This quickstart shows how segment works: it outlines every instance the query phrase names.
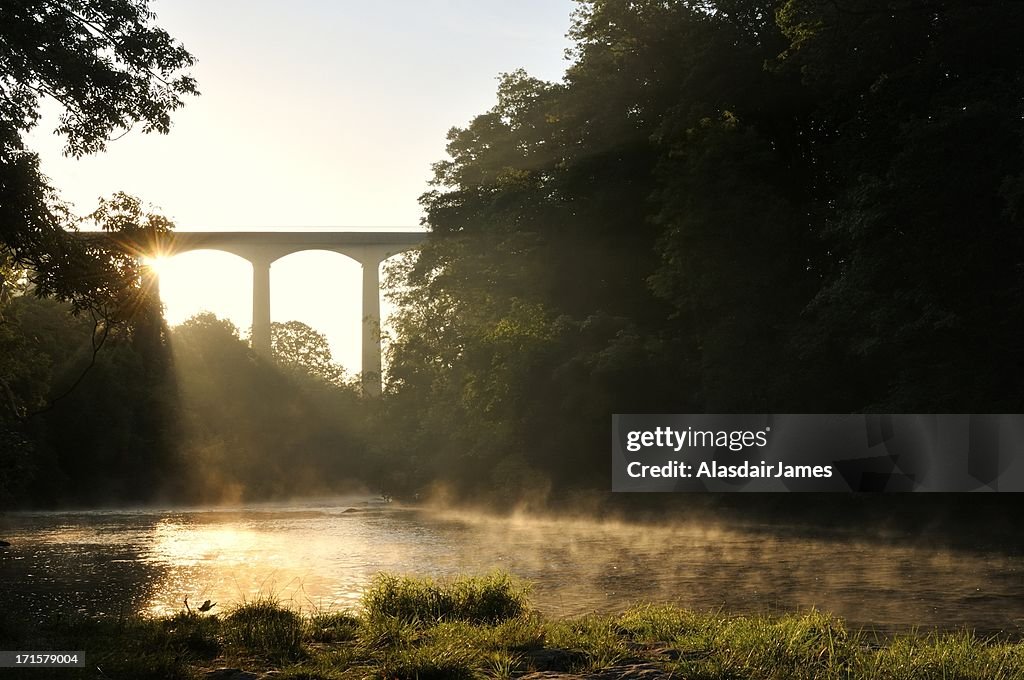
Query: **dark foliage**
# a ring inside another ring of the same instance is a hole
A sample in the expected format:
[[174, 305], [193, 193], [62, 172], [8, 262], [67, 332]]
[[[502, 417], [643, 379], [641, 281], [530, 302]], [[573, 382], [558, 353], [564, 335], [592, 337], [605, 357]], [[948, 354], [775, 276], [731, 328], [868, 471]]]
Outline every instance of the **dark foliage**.
[[382, 444], [398, 487], [434, 480], [501, 504], [525, 490], [606, 488], [608, 416], [616, 412], [1017, 412], [1024, 396], [1024, 244], [1021, 227], [1024, 163], [1023, 8], [1017, 3], [742, 1], [719, 2], [586, 0], [580, 3], [573, 28], [575, 60], [561, 84], [543, 83], [519, 71], [502, 77], [496, 107], [449, 133], [449, 159], [435, 165], [435, 189], [421, 197], [432, 234], [420, 256], [395, 267], [391, 290], [402, 307], [391, 352], [386, 418], [399, 426]]

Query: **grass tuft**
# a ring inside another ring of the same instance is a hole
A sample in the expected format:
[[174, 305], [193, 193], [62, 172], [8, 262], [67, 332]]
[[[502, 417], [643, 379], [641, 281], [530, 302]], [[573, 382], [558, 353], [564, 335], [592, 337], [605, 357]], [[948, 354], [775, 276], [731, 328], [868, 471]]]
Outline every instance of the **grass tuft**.
[[428, 645], [430, 646], [402, 648], [384, 657], [379, 666], [382, 677], [397, 680], [470, 680], [476, 677], [475, 672], [477, 657], [473, 650], [454, 645]]
[[230, 612], [223, 623], [224, 638], [227, 645], [237, 652], [242, 651], [273, 660], [294, 660], [302, 656], [302, 645], [304, 624], [301, 616], [296, 612], [281, 605], [276, 599], [269, 597], [261, 597], [256, 600], [239, 605]]
[[447, 621], [464, 621], [474, 623], [492, 624], [516, 618], [528, 611], [527, 596], [529, 587], [504, 573], [497, 572], [485, 576], [457, 578], [446, 582], [425, 578], [416, 578], [387, 574], [378, 574], [362, 597], [363, 612], [368, 619], [385, 618], [432, 623]]
[[216, 657], [221, 652], [221, 645], [219, 637], [221, 625], [220, 620], [214, 616], [207, 617], [196, 613], [182, 612], [162, 621], [163, 632], [169, 646], [175, 649], [184, 651], [200, 659], [208, 659]]
[[318, 611], [310, 616], [306, 626], [306, 637], [312, 641], [327, 643], [352, 641], [356, 639], [360, 624], [360, 620], [347, 611], [337, 612], [322, 612]]

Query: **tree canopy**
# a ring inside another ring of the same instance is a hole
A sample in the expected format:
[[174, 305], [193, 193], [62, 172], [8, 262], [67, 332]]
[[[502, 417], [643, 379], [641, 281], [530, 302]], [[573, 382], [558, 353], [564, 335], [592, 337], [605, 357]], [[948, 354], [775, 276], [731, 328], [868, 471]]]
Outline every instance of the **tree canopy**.
[[94, 283], [105, 272], [105, 260], [65, 234], [77, 221], [39, 170], [39, 158], [23, 144], [22, 134], [40, 122], [39, 106], [43, 98], [56, 102], [61, 112], [56, 132], [66, 140], [65, 152], [75, 156], [101, 151], [112, 136], [141, 124], [143, 132], [168, 132], [171, 113], [183, 105], [183, 97], [197, 93], [196, 81], [184, 72], [195, 60], [182, 46], [154, 23], [155, 16], [145, 0], [14, 0], [0, 5], [0, 258], [30, 272], [37, 292], [71, 301], [80, 309], [96, 305]]
[[76, 156], [101, 151], [112, 136], [141, 122], [143, 131], [168, 132], [171, 112], [183, 105], [182, 96], [198, 93], [196, 80], [180, 71], [194, 64], [194, 58], [165, 31], [152, 23], [155, 17], [145, 0], [13, 0], [0, 6], [0, 86], [5, 94], [0, 101], [0, 117], [9, 134], [27, 131], [39, 121], [39, 100], [45, 96], [57, 102], [63, 110], [57, 130], [66, 140], [66, 152]]
[[1021, 231], [1024, 159], [1023, 7], [1018, 3], [921, 1], [825, 3], [814, 0], [633, 1], [581, 0], [571, 32], [573, 61], [561, 83], [544, 83], [519, 70], [501, 77], [495, 107], [449, 133], [448, 159], [435, 164], [434, 188], [421, 198], [431, 234], [419, 257], [393, 269], [392, 291], [400, 306], [387, 389], [395, 421], [407, 423], [393, 447], [434, 452], [422, 471], [471, 488], [480, 480], [548, 479], [561, 489], [592, 485], [606, 489], [607, 419], [614, 412], [1000, 412], [1020, 410], [1024, 389], [1024, 242]]
[[[31, 486], [33, 469], [70, 472], [51, 458], [53, 446], [40, 431], [46, 418], [36, 418], [77, 385], [85, 371], [97, 364], [97, 350], [115, 333], [122, 348], [111, 360], [128, 361], [114, 368], [104, 360], [98, 364], [99, 381], [112, 389], [91, 405], [106, 403], [121, 420], [121, 432], [138, 429], [125, 440], [153, 452], [153, 461], [162, 460], [172, 428], [161, 418], [174, 418], [173, 410], [158, 403], [162, 393], [155, 387], [167, 378], [168, 363], [159, 302], [140, 267], [135, 249], [139, 240], [171, 228], [169, 221], [143, 207], [139, 200], [121, 193], [103, 201], [88, 219], [117, 237], [87, 240], [70, 235], [82, 222], [60, 199], [59, 190], [41, 173], [38, 156], [24, 144], [23, 134], [39, 123], [41, 101], [54, 102], [61, 115], [55, 131], [65, 139], [65, 153], [76, 156], [102, 151], [110, 139], [140, 124], [143, 132], [168, 132], [171, 113], [183, 105], [183, 98], [197, 93], [196, 83], [186, 71], [195, 62], [191, 55], [159, 26], [146, 0], [14, 0], [0, 4], [0, 347], [0, 490], [0, 503]], [[69, 303], [71, 312], [92, 316], [92, 322], [56, 322], [45, 302], [32, 303], [28, 294]], [[146, 475], [144, 462], [125, 459], [123, 481], [139, 493]], [[118, 430], [116, 419], [107, 414], [113, 430]], [[58, 438], [75, 430], [56, 430]], [[46, 318], [45, 332], [37, 326]], [[107, 384], [102, 377], [117, 376]]]
[[345, 384], [345, 370], [335, 362], [326, 336], [303, 322], [293, 320], [286, 322], [272, 322], [271, 327], [271, 343], [272, 355], [279, 366], [292, 371], [297, 371], [311, 377], [317, 378], [331, 384], [339, 386]]

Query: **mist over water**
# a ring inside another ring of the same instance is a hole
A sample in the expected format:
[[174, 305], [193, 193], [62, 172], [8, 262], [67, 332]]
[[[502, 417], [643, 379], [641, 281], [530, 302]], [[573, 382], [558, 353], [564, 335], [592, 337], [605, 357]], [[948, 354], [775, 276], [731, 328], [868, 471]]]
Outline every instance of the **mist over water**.
[[549, 519], [495, 518], [384, 504], [370, 499], [349, 497], [326, 501], [218, 509], [13, 513], [2, 520], [2, 533], [13, 544], [0, 558], [0, 585], [6, 604], [39, 618], [55, 613], [116, 614], [138, 611], [154, 614], [172, 613], [208, 599], [218, 603], [217, 613], [243, 600], [269, 594], [302, 610], [356, 608], [363, 588], [376, 572], [387, 571], [440, 577], [502, 569], [535, 583], [532, 600], [540, 611], [556, 617], [621, 610], [638, 601], [663, 602], [698, 609], [741, 613], [803, 610], [813, 607], [842, 616], [852, 624], [889, 632], [917, 626], [1016, 634], [1024, 617], [1023, 558], [994, 551], [949, 550], [925, 545], [909, 536], [894, 536], [883, 542], [858, 536], [816, 537], [789, 527], [728, 526], [696, 520], [656, 526]]

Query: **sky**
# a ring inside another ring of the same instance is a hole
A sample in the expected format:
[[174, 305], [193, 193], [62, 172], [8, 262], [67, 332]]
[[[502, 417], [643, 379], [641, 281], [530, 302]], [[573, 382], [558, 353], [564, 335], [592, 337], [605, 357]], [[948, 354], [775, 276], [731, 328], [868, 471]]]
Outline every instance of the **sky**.
[[[155, 0], [156, 23], [182, 42], [199, 61], [192, 71], [202, 92], [174, 114], [172, 131], [167, 136], [132, 131], [110, 144], [105, 153], [77, 160], [62, 156], [54, 109], [44, 109], [44, 121], [27, 137], [30, 146], [40, 152], [43, 170], [81, 215], [95, 208], [97, 198], [121, 190], [140, 197], [184, 230], [343, 228], [418, 228], [423, 213], [416, 199], [428, 188], [432, 163], [445, 158], [446, 132], [494, 106], [498, 74], [524, 68], [534, 77], [560, 81], [565, 69], [573, 0], [403, 0], [399, 1], [305, 0], [287, 4], [263, 0]], [[327, 334], [336, 359], [353, 372], [359, 371], [360, 266], [340, 255], [309, 251], [278, 260], [272, 267], [271, 317], [275, 321], [300, 320]], [[245, 260], [207, 251], [180, 255], [161, 267], [161, 291], [171, 325], [205, 309], [231, 319], [243, 330], [251, 324], [251, 268]]]

